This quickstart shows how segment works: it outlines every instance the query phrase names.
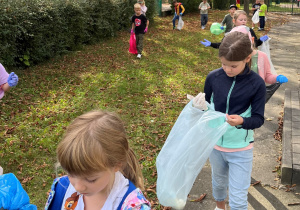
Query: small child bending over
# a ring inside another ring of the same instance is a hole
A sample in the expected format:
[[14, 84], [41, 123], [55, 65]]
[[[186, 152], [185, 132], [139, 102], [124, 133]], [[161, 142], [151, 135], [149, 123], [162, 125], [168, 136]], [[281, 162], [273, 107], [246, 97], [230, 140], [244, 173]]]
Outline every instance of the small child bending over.
[[68, 175], [55, 179], [51, 189], [45, 209], [57, 210], [60, 209], [71, 209], [76, 210], [91, 209], [114, 210], [150, 210], [150, 204], [143, 195], [140, 189], [143, 189], [143, 176], [139, 164], [133, 151], [129, 146], [124, 126], [120, 118], [113, 113], [102, 111], [92, 111], [78, 117], [69, 125], [63, 139], [59, 144], [57, 148], [57, 154], [58, 160], [62, 168], [66, 171]]
[[[262, 126], [264, 122], [264, 116], [265, 98], [266, 90], [264, 81], [259, 75], [252, 71], [247, 64], [250, 60], [253, 52], [248, 35], [235, 31], [225, 36], [219, 48], [219, 57], [223, 66], [209, 73], [206, 79], [204, 88], [205, 100], [214, 106], [215, 110], [226, 114], [229, 126], [225, 134], [220, 138], [209, 157], [210, 163], [212, 167], [212, 180], [213, 196], [216, 201], [216, 210], [225, 209], [225, 199], [229, 193], [229, 203], [230, 209], [235, 209], [244, 210], [248, 209], [247, 196], [251, 181], [251, 176], [253, 157], [254, 134], [253, 130]], [[199, 97], [204, 100], [203, 94], [201, 92], [192, 102], [198, 101], [200, 105], [204, 103], [199, 100]]]
[[132, 18], [132, 27], [131, 34], [133, 34], [135, 30], [136, 40], [136, 44], [138, 53], [137, 58], [141, 59], [143, 48], [143, 44], [144, 34], [147, 32], [149, 24], [149, 20], [147, 20], [146, 16], [141, 13], [141, 5], [138, 3], [137, 2], [134, 6], [135, 15]]
[[16, 86], [18, 82], [18, 76], [13, 72], [12, 71], [9, 75], [6, 71], [2, 64], [0, 62], [0, 99], [3, 98], [5, 92], [9, 91], [11, 88], [12, 87]]

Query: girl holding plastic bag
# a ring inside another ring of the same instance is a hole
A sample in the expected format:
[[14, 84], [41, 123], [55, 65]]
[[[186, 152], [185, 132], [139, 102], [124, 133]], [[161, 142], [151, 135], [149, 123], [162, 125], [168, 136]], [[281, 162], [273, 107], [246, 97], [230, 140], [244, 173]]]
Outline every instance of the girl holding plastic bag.
[[[277, 75], [269, 56], [265, 53], [261, 51], [254, 49], [252, 55], [249, 65], [252, 71], [253, 71], [260, 75], [263, 80], [268, 84], [272, 84], [268, 86], [266, 86], [267, 93], [266, 94], [266, 99], [265, 103], [269, 102], [268, 101], [275, 92], [280, 86], [283, 82], [284, 83], [288, 82], [288, 78], [286, 76], [282, 75]], [[254, 38], [252, 37], [248, 27], [246, 26], [238, 26], [233, 29], [232, 32], [237, 31], [247, 34], [252, 43], [252, 47], [254, 44]], [[262, 44], [263, 48], [266, 44], [268, 44], [268, 40]]]
[[229, 205], [232, 210], [240, 210], [247, 209], [248, 204], [247, 199], [248, 190], [251, 180], [251, 176], [253, 156], [253, 129], [261, 127], [264, 122], [265, 95], [266, 93], [264, 81], [259, 75], [252, 71], [247, 64], [250, 60], [253, 52], [248, 35], [236, 31], [226, 35], [221, 44], [219, 50], [219, 56], [222, 63], [222, 67], [209, 73], [206, 79], [204, 88], [205, 100], [218, 111], [226, 114], [227, 118], [227, 123], [230, 124], [225, 134], [220, 138], [209, 157], [212, 169], [212, 179], [213, 195], [217, 205], [216, 210], [221, 209], [225, 209], [225, 200], [227, 196], [227, 192], [229, 189]]
[[[261, 51], [254, 49], [250, 62], [251, 70], [252, 70], [260, 75], [265, 82], [265, 83], [269, 84], [273, 84], [277, 82], [281, 83], [285, 83], [288, 82], [288, 78], [283, 75], [278, 75], [271, 71], [271, 65], [267, 54]], [[251, 35], [250, 30], [247, 26], [238, 26], [240, 27], [236, 27], [230, 32], [238, 31], [248, 35], [249, 38], [252, 44], [253, 47], [254, 43], [254, 39]]]

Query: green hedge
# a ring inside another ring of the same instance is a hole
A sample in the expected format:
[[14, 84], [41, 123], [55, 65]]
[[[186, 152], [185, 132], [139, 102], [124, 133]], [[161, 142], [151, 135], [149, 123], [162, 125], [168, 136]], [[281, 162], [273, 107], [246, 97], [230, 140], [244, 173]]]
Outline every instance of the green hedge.
[[[138, 1], [134, 0], [39, 0], [0, 0], [0, 8], [1, 12], [0, 17], [0, 38], [1, 42], [0, 49], [0, 62], [6, 66], [29, 66], [47, 60], [52, 57], [80, 48], [82, 45], [94, 43], [104, 38], [116, 36], [118, 31], [131, 26], [130, 17], [134, 14], [133, 5]], [[150, 20], [155, 16], [155, 0], [146, 0], [146, 6], [148, 7], [147, 16]]]

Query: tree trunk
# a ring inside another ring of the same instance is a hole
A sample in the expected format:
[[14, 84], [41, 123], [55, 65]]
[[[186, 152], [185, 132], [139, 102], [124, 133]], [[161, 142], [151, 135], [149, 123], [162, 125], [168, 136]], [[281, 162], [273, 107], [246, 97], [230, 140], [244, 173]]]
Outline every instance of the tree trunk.
[[249, 0], [244, 0], [244, 10], [247, 14], [248, 16], [249, 14]]

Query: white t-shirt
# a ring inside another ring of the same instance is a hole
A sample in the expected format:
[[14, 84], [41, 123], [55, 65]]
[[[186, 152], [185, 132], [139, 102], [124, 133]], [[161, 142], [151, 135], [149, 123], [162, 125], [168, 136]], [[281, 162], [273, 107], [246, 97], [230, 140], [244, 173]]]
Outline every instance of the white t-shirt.
[[[102, 210], [112, 210], [117, 209], [121, 201], [128, 189], [129, 185], [129, 180], [124, 177], [122, 173], [118, 171], [118, 172], [115, 173], [115, 178], [113, 186], [111, 191], [105, 203], [102, 208]], [[65, 210], [64, 206], [67, 199], [71, 197], [72, 193], [73, 194], [77, 192], [70, 182], [70, 184], [65, 194], [61, 208], [61, 210]], [[83, 196], [79, 195], [78, 203], [75, 209], [76, 210], [84, 210], [84, 205]]]

